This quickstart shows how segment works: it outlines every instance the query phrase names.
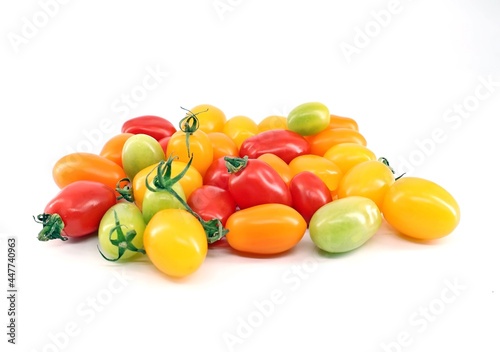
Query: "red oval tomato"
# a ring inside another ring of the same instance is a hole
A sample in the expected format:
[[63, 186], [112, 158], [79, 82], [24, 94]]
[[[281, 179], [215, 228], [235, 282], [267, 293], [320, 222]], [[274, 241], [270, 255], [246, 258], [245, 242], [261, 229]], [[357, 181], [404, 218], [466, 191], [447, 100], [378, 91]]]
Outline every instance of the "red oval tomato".
[[203, 178], [203, 184], [211, 185], [216, 186], [223, 189], [228, 189], [228, 182], [230, 175], [227, 169], [226, 164], [224, 157], [220, 157], [212, 162], [212, 163], [207, 170]]
[[124, 122], [121, 129], [122, 133], [145, 134], [150, 136], [159, 141], [163, 138], [170, 136], [176, 132], [176, 128], [171, 122], [164, 118], [158, 116], [150, 115], [144, 115], [146, 116], [141, 116], [130, 119]]
[[320, 177], [313, 173], [308, 171], [303, 171], [295, 175], [291, 180], [289, 186], [292, 197], [293, 204], [293, 208], [297, 210], [304, 218], [307, 223], [309, 223], [312, 216], [320, 207], [332, 201], [332, 196], [329, 189]]
[[237, 206], [229, 191], [212, 185], [204, 185], [193, 191], [188, 199], [187, 203], [192, 210], [199, 215], [200, 215], [203, 220], [208, 221], [215, 219], [219, 219], [224, 227], [229, 216], [235, 212]]

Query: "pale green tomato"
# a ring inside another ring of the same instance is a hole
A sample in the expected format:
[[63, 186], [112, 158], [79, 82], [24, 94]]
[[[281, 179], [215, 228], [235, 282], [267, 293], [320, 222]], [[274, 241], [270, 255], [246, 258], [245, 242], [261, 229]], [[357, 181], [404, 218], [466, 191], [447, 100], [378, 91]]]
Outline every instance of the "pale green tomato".
[[164, 150], [158, 141], [149, 135], [143, 134], [136, 134], [127, 139], [123, 146], [122, 153], [122, 162], [123, 168], [127, 177], [132, 180], [139, 171], [149, 166], [157, 163], [165, 159], [165, 154]]
[[350, 251], [359, 247], [371, 238], [377, 231], [380, 227], [382, 222], [382, 217], [378, 207], [373, 201], [368, 198], [357, 196], [351, 196], [344, 198], [335, 200], [323, 206], [315, 212], [310, 222], [309, 227], [310, 236], [314, 244], [321, 249], [330, 253], [340, 253]]
[[[102, 218], [99, 225], [98, 234], [99, 249], [104, 257], [109, 260], [114, 261], [118, 260], [125, 261], [134, 257], [140, 253], [133, 248], [143, 250], [143, 235], [146, 225], [141, 212], [137, 206], [133, 203], [120, 202], [109, 208]], [[119, 257], [120, 248], [121, 246], [122, 255]], [[120, 240], [120, 235], [124, 236]]]
[[304, 103], [294, 108], [287, 116], [287, 128], [303, 136], [307, 136], [316, 134], [326, 129], [330, 123], [330, 115], [328, 107], [321, 103], [317, 102], [307, 102], [309, 103]]
[[166, 190], [159, 190], [154, 192], [146, 188], [142, 205], [142, 212], [146, 225], [155, 214], [159, 211], [165, 209], [185, 209], [186, 199], [185, 194], [181, 185], [178, 181], [171, 186], [173, 191], [184, 201], [184, 205], [172, 194]]

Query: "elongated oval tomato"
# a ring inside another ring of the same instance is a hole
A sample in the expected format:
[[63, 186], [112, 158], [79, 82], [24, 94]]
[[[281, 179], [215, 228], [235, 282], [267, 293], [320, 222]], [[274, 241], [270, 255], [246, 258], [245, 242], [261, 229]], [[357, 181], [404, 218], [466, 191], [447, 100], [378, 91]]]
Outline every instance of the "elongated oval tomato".
[[285, 116], [275, 115], [270, 115], [261, 120], [258, 124], [258, 133], [270, 130], [283, 129], [287, 129], [287, 119]]
[[308, 154], [310, 150], [310, 146], [308, 142], [304, 137], [297, 133], [292, 131], [280, 129], [276, 129], [259, 133], [246, 139], [241, 145], [239, 151], [240, 158], [241, 157], [247, 156], [252, 159], [258, 158], [261, 154], [271, 153], [276, 155], [288, 163], [293, 159], [301, 155]]
[[274, 154], [270, 153], [261, 154], [257, 159], [265, 162], [271, 166], [274, 170], [278, 172], [278, 173], [288, 186], [293, 176], [291, 169], [287, 163], [282, 159]]
[[187, 200], [187, 203], [195, 213], [197, 213], [203, 220], [208, 221], [215, 219], [220, 220], [223, 226], [224, 226], [229, 216], [235, 212], [237, 207], [236, 203], [228, 190], [220, 188], [216, 186], [208, 185], [203, 185], [194, 191]]
[[344, 175], [349, 169], [358, 164], [365, 161], [372, 160], [376, 160], [376, 155], [367, 147], [357, 143], [341, 143], [335, 145], [328, 149], [324, 155], [325, 158], [334, 162], [341, 170]]
[[257, 123], [250, 118], [242, 115], [237, 115], [239, 116], [234, 116], [227, 120], [223, 128], [223, 132], [231, 138], [236, 144], [239, 149], [243, 141], [252, 136], [258, 133], [258, 127]]
[[293, 175], [297, 174], [304, 171], [310, 171], [320, 178], [327, 186], [331, 192], [336, 192], [342, 175], [340, 168], [333, 162], [323, 157], [312, 154], [308, 154], [299, 156], [291, 161], [289, 165]]
[[96, 154], [81, 152], [74, 152], [66, 155], [59, 159], [55, 164], [52, 172], [54, 181], [59, 188], [63, 188], [73, 182], [83, 180], [99, 182], [104, 184], [113, 189], [115, 189], [118, 182], [122, 179], [126, 177], [124, 170], [118, 164], [106, 158]]
[[312, 216], [322, 206], [332, 201], [332, 196], [330, 191], [324, 182], [315, 174], [309, 171], [303, 171], [295, 175], [291, 180], [289, 186], [292, 195], [293, 207], [295, 209], [302, 215], [307, 223], [309, 223]]
[[330, 114], [327, 106], [319, 102], [309, 102], [298, 105], [287, 115], [287, 128], [292, 131], [299, 133], [300, 135], [307, 136], [316, 134], [328, 127], [330, 120]]
[[275, 254], [284, 252], [294, 247], [303, 237], [307, 228], [307, 224], [303, 218], [296, 210], [289, 206], [281, 204], [264, 204], [237, 211], [229, 217], [226, 223], [226, 228], [229, 231], [226, 236], [228, 244], [234, 249], [241, 252], [256, 254]]
[[328, 128], [349, 128], [354, 130], [359, 131], [358, 124], [355, 120], [349, 117], [347, 117], [331, 114], [330, 117], [330, 122]]
[[162, 117], [151, 115], [145, 115], [133, 118], [132, 118], [124, 122], [121, 129], [122, 133], [144, 134], [148, 135], [152, 137], [158, 141], [162, 139], [171, 135], [176, 132], [176, 128], [171, 122], [166, 119]]
[[458, 226], [460, 219], [460, 209], [458, 203], [450, 193], [442, 187], [434, 182], [418, 177], [402, 177], [393, 183], [391, 187], [386, 192], [382, 207], [382, 212], [387, 222], [398, 231], [404, 235], [421, 240], [431, 240], [443, 237], [449, 235]]
[[231, 174], [228, 180], [228, 189], [236, 202], [240, 209], [242, 209], [261, 204], [272, 203], [278, 203], [290, 206], [292, 205], [291, 195], [288, 187], [279, 174], [269, 165], [263, 161], [256, 159], [225, 157], [226, 165]]
[[58, 239], [65, 240], [69, 237], [79, 237], [89, 235], [98, 231], [99, 225], [101, 219], [108, 209], [117, 203], [117, 201], [114, 189], [100, 182], [81, 180], [77, 180], [62, 188], [55, 197], [48, 202], [44, 210], [44, 213], [37, 216], [37, 222], [42, 223], [43, 228], [38, 237], [39, 241], [47, 241], [53, 239]]
[[334, 128], [332, 129], [328, 128], [317, 134], [310, 136], [306, 137], [310, 144], [311, 148], [311, 153], [322, 156], [333, 146], [340, 143], [357, 143], [366, 146], [367, 142], [365, 138], [359, 131], [349, 128]]
[[225, 134], [221, 132], [212, 132], [210, 133], [206, 133], [212, 143], [213, 151], [213, 160], [227, 156], [239, 156], [238, 149], [236, 144], [230, 137]]
[[99, 155], [108, 159], [116, 163], [121, 167], [123, 167], [122, 162], [122, 150], [125, 143], [130, 137], [135, 134], [129, 133], [120, 133], [110, 138], [103, 146], [99, 154]]
[[143, 236], [144, 246], [146, 253], [155, 267], [166, 275], [179, 278], [188, 276], [198, 270], [205, 260], [208, 250], [208, 245], [206, 235], [203, 227], [196, 217], [185, 210], [181, 209], [165, 209], [155, 214], [146, 227]]

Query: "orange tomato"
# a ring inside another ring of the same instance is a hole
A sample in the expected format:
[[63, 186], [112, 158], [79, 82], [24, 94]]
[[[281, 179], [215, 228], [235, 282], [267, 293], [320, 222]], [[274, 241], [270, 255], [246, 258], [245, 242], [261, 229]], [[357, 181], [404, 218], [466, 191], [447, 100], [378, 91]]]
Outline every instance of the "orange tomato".
[[257, 159], [261, 160], [265, 162], [273, 168], [281, 177], [285, 182], [288, 185], [293, 176], [292, 171], [289, 165], [279, 157], [274, 154], [270, 153], [261, 154]]
[[369, 149], [367, 147], [357, 143], [341, 143], [335, 145], [328, 149], [324, 155], [324, 157], [330, 160], [336, 164], [341, 169], [343, 174], [344, 174], [350, 169], [354, 166], [362, 162], [370, 160], [376, 160], [376, 155]]
[[122, 152], [123, 146], [128, 139], [134, 135], [131, 133], [120, 133], [110, 138], [103, 146], [99, 154], [99, 155], [108, 159], [116, 163], [121, 167], [123, 167], [122, 162]]
[[239, 149], [244, 140], [258, 133], [258, 126], [255, 121], [250, 118], [246, 116], [239, 115], [229, 118], [224, 125], [223, 132], [231, 138], [236, 144]]
[[55, 164], [52, 172], [54, 181], [60, 189], [75, 181], [82, 180], [97, 181], [109, 186], [113, 189], [115, 189], [119, 181], [126, 177], [124, 170], [116, 163], [106, 158], [96, 154], [83, 152], [74, 152], [66, 155], [59, 159]]
[[199, 129], [206, 133], [217, 132], [222, 132], [222, 130], [226, 121], [226, 116], [222, 110], [212, 105], [208, 104], [200, 104], [189, 110], [196, 115], [199, 123]]
[[189, 162], [191, 154], [193, 155], [193, 160], [191, 165], [198, 170], [201, 175], [203, 176], [213, 160], [213, 147], [210, 139], [205, 132], [199, 129], [189, 136], [189, 154], [186, 142], [186, 133], [180, 130], [175, 132], [170, 138], [167, 147], [166, 157], [168, 158], [170, 155], [178, 157], [179, 161]]
[[309, 142], [311, 147], [311, 154], [323, 156], [329, 148], [337, 144], [344, 143], [357, 143], [361, 145], [366, 146], [367, 142], [363, 135], [359, 132], [353, 129], [349, 128], [330, 128], [311, 136], [307, 136], [306, 138]]
[[330, 123], [328, 128], [347, 128], [359, 131], [358, 124], [354, 119], [347, 117], [346, 117], [330, 114]]
[[238, 148], [236, 144], [230, 137], [225, 134], [221, 132], [212, 132], [207, 134], [207, 135], [212, 143], [213, 151], [213, 160], [216, 160], [221, 157], [228, 156], [238, 156], [239, 154]]
[[303, 171], [310, 171], [320, 178], [327, 186], [330, 192], [336, 192], [342, 175], [341, 169], [333, 162], [321, 156], [310, 154], [302, 155], [295, 158], [288, 164], [294, 176]]
[[240, 210], [232, 214], [228, 219], [225, 227], [229, 230], [226, 236], [229, 246], [238, 251], [247, 253], [258, 254], [275, 254], [284, 252], [294, 247], [303, 237], [307, 228], [307, 225], [304, 219], [296, 210], [289, 206], [281, 204], [271, 203], [267, 203]]

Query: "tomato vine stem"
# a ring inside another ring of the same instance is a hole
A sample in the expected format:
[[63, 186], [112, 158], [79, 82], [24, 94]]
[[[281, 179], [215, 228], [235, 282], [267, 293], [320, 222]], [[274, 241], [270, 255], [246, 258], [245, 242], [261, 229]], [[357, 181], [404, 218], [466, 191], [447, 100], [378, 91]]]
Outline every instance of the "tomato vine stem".
[[[129, 178], [122, 178], [117, 182], [115, 190], [119, 195], [116, 200], [124, 199], [129, 202], [134, 202], [133, 191], [131, 186], [131, 182]], [[122, 187], [121, 185], [124, 181], [126, 185]]]
[[[377, 160], [381, 162], [385, 165], [390, 169], [393, 174], [395, 174], [395, 172], [391, 165], [390, 165], [388, 160], [384, 157], [377, 158], [379, 159]], [[404, 176], [406, 174], [404, 173], [395, 178], [395, 180], [397, 180]]]
[[55, 239], [59, 239], [63, 241], [68, 240], [68, 237], [62, 236], [65, 224], [59, 214], [50, 214], [44, 213], [33, 217], [36, 222], [42, 224], [43, 226], [42, 230], [38, 233], [38, 240], [43, 241], [47, 241]]
[[190, 136], [198, 130], [200, 125], [197, 115], [204, 112], [208, 111], [208, 109], [201, 111], [196, 114], [182, 107], [180, 108], [188, 112], [184, 118], [180, 120], [179, 125], [180, 130], [185, 133], [186, 137], [186, 144], [188, 157], [191, 157], [189, 140]]

